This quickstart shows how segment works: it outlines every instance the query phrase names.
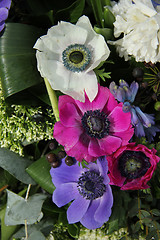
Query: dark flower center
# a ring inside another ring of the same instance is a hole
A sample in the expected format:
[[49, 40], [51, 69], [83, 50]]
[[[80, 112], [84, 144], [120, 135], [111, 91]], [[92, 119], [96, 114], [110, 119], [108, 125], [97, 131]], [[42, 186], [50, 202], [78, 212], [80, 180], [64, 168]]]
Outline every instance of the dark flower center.
[[151, 165], [149, 159], [143, 152], [139, 151], [133, 151], [127, 150], [120, 156], [118, 164], [118, 167], [120, 171], [122, 176], [126, 177], [128, 179], [134, 179], [144, 176], [147, 171], [150, 167]]
[[81, 62], [82, 62], [83, 58], [83, 54], [82, 53], [78, 51], [76, 51], [72, 52], [69, 56], [69, 60], [73, 63], [77, 64]]
[[93, 111], [89, 111], [85, 112], [85, 113], [81, 119], [83, 127], [88, 135], [92, 137], [100, 139], [104, 137], [109, 134], [109, 127], [110, 123], [108, 119], [106, 114], [104, 112], [100, 112], [100, 110], [97, 110]]
[[104, 192], [106, 191], [106, 187], [104, 183], [103, 182], [103, 177], [99, 175], [100, 174], [94, 171], [87, 171], [83, 173], [82, 174], [78, 181], [78, 189], [81, 195], [85, 198], [89, 200], [93, 200], [102, 196], [103, 196]]
[[86, 67], [87, 67], [91, 60], [91, 53], [89, 49], [84, 45], [80, 44], [69, 45], [63, 52], [62, 55], [62, 60], [65, 67], [69, 70], [75, 72], [79, 72], [84, 71]]

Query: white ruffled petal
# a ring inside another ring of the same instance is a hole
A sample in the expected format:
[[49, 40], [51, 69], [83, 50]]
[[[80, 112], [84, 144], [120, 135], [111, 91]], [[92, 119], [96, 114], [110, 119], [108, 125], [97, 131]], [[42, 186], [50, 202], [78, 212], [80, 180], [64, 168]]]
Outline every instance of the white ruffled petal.
[[86, 71], [88, 72], [92, 70], [97, 67], [100, 63], [101, 62], [105, 60], [109, 57], [110, 51], [102, 35], [98, 35], [94, 37], [88, 44], [88, 45], [91, 50], [92, 58], [91, 63], [89, 67]]

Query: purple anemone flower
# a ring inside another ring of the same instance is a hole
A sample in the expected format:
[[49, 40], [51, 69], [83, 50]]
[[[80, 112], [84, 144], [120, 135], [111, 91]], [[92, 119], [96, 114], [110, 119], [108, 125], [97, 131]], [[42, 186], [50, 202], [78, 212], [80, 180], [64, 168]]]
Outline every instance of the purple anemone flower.
[[0, 32], [2, 31], [5, 25], [5, 21], [8, 17], [8, 12], [11, 5], [11, 0], [0, 0]]
[[107, 161], [105, 157], [99, 157], [96, 163], [90, 163], [84, 168], [78, 165], [78, 162], [74, 159], [75, 163], [71, 166], [66, 165], [65, 158], [62, 161], [60, 166], [56, 168], [51, 168], [50, 172], [52, 179], [52, 181], [56, 188], [53, 194], [53, 201], [59, 208], [67, 204], [71, 201], [73, 201], [69, 207], [67, 211], [67, 217], [69, 224], [72, 224], [80, 221], [82, 225], [89, 229], [95, 229], [101, 227], [109, 218], [111, 214], [111, 208], [113, 204], [113, 197], [111, 188], [109, 184], [109, 178], [107, 174], [108, 170], [108, 166]]
[[132, 104], [134, 102], [139, 86], [137, 82], [133, 81], [130, 86], [124, 80], [120, 80], [119, 82], [119, 86], [116, 85], [115, 82], [111, 82], [109, 88], [111, 92], [118, 101], [123, 103], [123, 112], [130, 112], [131, 114], [131, 122], [134, 127], [134, 132], [137, 137], [142, 137], [146, 136], [147, 137], [149, 142], [153, 141], [156, 134], [156, 132], [160, 132], [160, 128], [159, 126], [155, 126], [154, 115], [152, 114], [143, 113], [140, 108]]

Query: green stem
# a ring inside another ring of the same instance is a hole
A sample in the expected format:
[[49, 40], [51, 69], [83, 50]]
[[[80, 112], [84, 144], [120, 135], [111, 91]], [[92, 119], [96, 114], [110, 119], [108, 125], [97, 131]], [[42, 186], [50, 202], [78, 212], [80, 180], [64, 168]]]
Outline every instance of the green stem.
[[54, 90], [52, 89], [47, 79], [45, 77], [44, 79], [47, 90], [51, 103], [51, 104], [55, 118], [56, 118], [56, 121], [59, 121], [59, 117], [58, 102], [57, 97]]

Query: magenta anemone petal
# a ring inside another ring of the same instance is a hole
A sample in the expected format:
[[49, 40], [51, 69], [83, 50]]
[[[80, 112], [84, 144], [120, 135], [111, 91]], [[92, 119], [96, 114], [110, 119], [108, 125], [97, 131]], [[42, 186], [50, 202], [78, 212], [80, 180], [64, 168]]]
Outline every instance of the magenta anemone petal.
[[102, 111], [108, 115], [112, 112], [115, 107], [120, 106], [122, 105], [118, 104], [113, 95], [110, 91], [109, 93], [109, 97], [108, 100], [106, 104], [102, 110]]
[[84, 198], [79, 194], [77, 198], [72, 202], [67, 211], [67, 217], [68, 221], [70, 224], [80, 221], [81, 219], [87, 211], [88, 208], [90, 203], [90, 200], [88, 200]]
[[131, 116], [130, 112], [126, 113], [124, 113], [121, 107], [115, 107], [108, 117], [109, 121], [111, 122], [110, 131], [113, 132], [122, 132], [127, 130], [131, 123]]
[[88, 152], [89, 139], [86, 134], [82, 135], [81, 135], [78, 142], [71, 148], [73, 149], [69, 149], [67, 152], [68, 155], [76, 158], [77, 161], [82, 161], [82, 159], [84, 159], [88, 162], [94, 161], [92, 160], [95, 159], [95, 160], [98, 158], [93, 158], [95, 157], [89, 155]]
[[98, 207], [95, 213], [95, 216], [94, 217], [96, 221], [101, 222], [102, 222], [102, 224], [107, 221], [108, 221], [109, 218], [111, 214], [111, 208], [113, 205], [113, 197], [111, 188], [108, 184], [106, 187], [106, 191], [103, 196], [104, 197], [101, 197], [99, 206]]
[[76, 107], [73, 103], [67, 103], [66, 102], [65, 107], [62, 108], [59, 115], [60, 117], [61, 123], [66, 127], [76, 127], [81, 124], [78, 123], [81, 121], [81, 118], [78, 113]]
[[87, 211], [80, 221], [83, 226], [87, 228], [92, 230], [93, 229], [100, 228], [103, 224], [105, 222], [97, 222], [94, 217], [95, 213], [95, 212], [99, 206], [100, 202], [100, 199], [95, 199], [97, 200], [92, 201]]
[[96, 110], [98, 109], [102, 110], [107, 102], [109, 97], [110, 97], [110, 93], [109, 89], [101, 86], [100, 88], [100, 85], [98, 85], [99, 89], [98, 87], [98, 93], [96, 97], [92, 103], [92, 110]]
[[79, 139], [80, 134], [82, 133], [83, 129], [77, 127], [75, 128], [69, 127], [71, 128], [66, 128], [60, 123], [62, 122], [57, 122], [56, 124], [55, 122], [54, 128], [54, 132], [53, 136], [60, 144], [65, 146], [65, 149], [66, 151], [73, 147], [78, 141]]
[[134, 128], [129, 128], [128, 130], [124, 132], [120, 132], [112, 133], [112, 135], [118, 137], [122, 139], [122, 146], [126, 145], [128, 142], [132, 137], [134, 133]]
[[59, 207], [61, 207], [67, 204], [74, 199], [79, 196], [79, 193], [77, 187], [77, 183], [64, 183], [66, 184], [62, 184], [58, 186], [59, 187], [55, 189], [53, 193], [53, 202]]
[[99, 141], [98, 140], [93, 138], [92, 141], [91, 139], [88, 147], [88, 151], [89, 155], [94, 156], [92, 157], [97, 157], [105, 155], [105, 151], [104, 153], [103, 149], [101, 149], [99, 145]]
[[105, 155], [111, 154], [111, 153], [116, 151], [121, 145], [122, 141], [120, 138], [114, 136], [110, 136], [110, 135], [104, 138], [99, 140], [99, 144], [101, 148], [101, 149], [105, 151]]

